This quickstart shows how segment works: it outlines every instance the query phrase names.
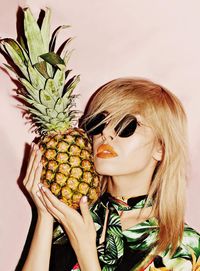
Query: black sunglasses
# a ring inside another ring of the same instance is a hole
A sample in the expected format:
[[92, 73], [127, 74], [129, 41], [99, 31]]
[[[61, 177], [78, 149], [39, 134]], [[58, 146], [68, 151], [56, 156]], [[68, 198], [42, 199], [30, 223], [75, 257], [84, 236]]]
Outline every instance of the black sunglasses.
[[[105, 128], [108, 124], [108, 122], [103, 122], [107, 116], [109, 114], [102, 112], [100, 113], [99, 113], [92, 118], [84, 122], [81, 126], [88, 134], [92, 136], [97, 135], [102, 133]], [[128, 137], [134, 134], [138, 124], [138, 122], [135, 116], [127, 114], [124, 118], [121, 119], [114, 129], [117, 136], [124, 138]]]

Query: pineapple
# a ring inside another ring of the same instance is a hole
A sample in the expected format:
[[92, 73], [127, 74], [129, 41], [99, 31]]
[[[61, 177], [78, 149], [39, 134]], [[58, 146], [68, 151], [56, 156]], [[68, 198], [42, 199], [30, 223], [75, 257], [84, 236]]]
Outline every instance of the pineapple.
[[19, 96], [24, 100], [26, 111], [29, 115], [31, 119], [36, 132], [40, 135], [39, 145], [42, 152], [42, 160], [43, 168], [41, 176], [41, 182], [51, 190], [54, 195], [69, 206], [75, 209], [79, 208], [79, 201], [84, 194], [88, 197], [88, 203], [91, 204], [98, 198], [100, 190], [99, 177], [94, 168], [91, 142], [86, 133], [81, 129], [76, 127], [77, 115], [77, 111], [72, 109], [74, 105], [74, 98], [77, 96], [72, 93], [79, 81], [79, 76], [72, 76], [69, 80], [68, 78], [70, 71], [67, 67], [71, 52], [65, 49], [66, 45], [71, 41], [71, 38], [67, 39], [55, 53], [55, 46], [56, 38], [59, 31], [67, 26], [61, 26], [56, 29], [50, 39], [50, 9], [45, 9], [43, 20], [40, 27], [33, 16], [29, 8], [23, 9], [24, 19], [24, 36], [20, 37], [19, 42], [10, 38], [5, 38], [0, 41], [2, 52], [8, 61], [9, 65], [5, 64], [7, 68], [15, 72], [22, 87]]

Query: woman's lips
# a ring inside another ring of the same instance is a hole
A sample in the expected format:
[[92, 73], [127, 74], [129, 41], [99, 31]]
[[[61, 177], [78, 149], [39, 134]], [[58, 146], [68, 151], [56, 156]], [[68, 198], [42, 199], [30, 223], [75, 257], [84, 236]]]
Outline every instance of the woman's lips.
[[97, 154], [96, 156], [100, 158], [110, 158], [118, 156], [118, 155], [110, 145], [106, 144], [101, 144], [97, 149]]

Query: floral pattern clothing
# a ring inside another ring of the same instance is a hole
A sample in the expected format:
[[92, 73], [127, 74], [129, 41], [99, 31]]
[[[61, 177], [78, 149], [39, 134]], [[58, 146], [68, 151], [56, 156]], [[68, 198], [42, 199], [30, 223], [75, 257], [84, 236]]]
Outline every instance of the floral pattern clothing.
[[[158, 255], [154, 255], [159, 226], [156, 218], [150, 218], [123, 231], [120, 222], [119, 211], [123, 211], [141, 208], [146, 204], [145, 206], [151, 205], [151, 202], [146, 202], [147, 197], [143, 196], [129, 199], [127, 204], [112, 197], [108, 193], [104, 193], [94, 205], [90, 209], [95, 225], [97, 232], [97, 248], [102, 271], [161, 271], [200, 271], [200, 235], [186, 224], [185, 225], [183, 237], [181, 243], [177, 249], [173, 256], [171, 256], [168, 250]], [[99, 243], [105, 221], [106, 211], [107, 207], [109, 209], [109, 213], [107, 221], [105, 239], [103, 243]], [[66, 240], [66, 236], [57, 229], [55, 232], [56, 242]], [[66, 269], [64, 270], [80, 271], [78, 264], [74, 262], [71, 269]]]

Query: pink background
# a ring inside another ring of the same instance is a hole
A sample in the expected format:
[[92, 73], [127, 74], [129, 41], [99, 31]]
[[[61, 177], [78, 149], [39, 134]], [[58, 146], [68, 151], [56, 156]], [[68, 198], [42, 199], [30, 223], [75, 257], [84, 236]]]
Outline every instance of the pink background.
[[[156, 0], [108, 0], [87, 0], [83, 1], [71, 0], [45, 0], [23, 1], [8, 0], [1, 4], [0, 17], [0, 37], [16, 37], [15, 27], [17, 5], [30, 6], [37, 17], [39, 9], [48, 6], [52, 9], [52, 31], [57, 26], [63, 24], [70, 24], [72, 29], [64, 30], [60, 36], [60, 41], [69, 36], [77, 36], [71, 45], [75, 49], [70, 64], [76, 73], [81, 74], [81, 82], [77, 90], [82, 95], [77, 102], [78, 109], [83, 110], [86, 102], [95, 89], [107, 81], [120, 76], [139, 76], [146, 77], [162, 84], [173, 91], [182, 101], [188, 114], [189, 128], [190, 156], [191, 160], [187, 198], [187, 209], [186, 220], [194, 229], [200, 230], [200, 199], [198, 191], [200, 191], [200, 168], [199, 164], [200, 158], [199, 152], [200, 148], [200, 108], [199, 104], [200, 96], [199, 88], [200, 84], [200, 2], [196, 0], [191, 1], [175, 0], [162, 1]], [[0, 206], [1, 210], [0, 229], [0, 270], [13, 271], [18, 261], [27, 235], [31, 219], [31, 209], [25, 197], [17, 185], [17, 180], [19, 176], [24, 154], [25, 143], [30, 144], [34, 136], [29, 130], [30, 126], [25, 124], [26, 120], [22, 118], [20, 110], [16, 108], [18, 102], [12, 98], [14, 86], [7, 74], [0, 71], [0, 147], [1, 187]], [[0, 56], [0, 65], [6, 61]]]

